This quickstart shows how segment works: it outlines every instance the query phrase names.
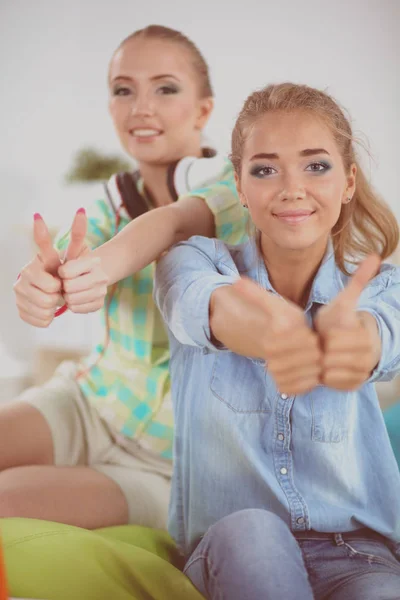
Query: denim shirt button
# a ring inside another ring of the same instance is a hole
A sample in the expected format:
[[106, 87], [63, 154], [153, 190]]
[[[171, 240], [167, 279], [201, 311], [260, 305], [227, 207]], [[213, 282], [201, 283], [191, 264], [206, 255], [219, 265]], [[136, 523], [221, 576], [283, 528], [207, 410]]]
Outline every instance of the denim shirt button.
[[300, 517], [296, 519], [296, 523], [300, 525], [304, 524], [305, 522], [305, 521], [304, 517]]
[[288, 470], [284, 467], [280, 469], [280, 472], [282, 475], [286, 475], [288, 471], [286, 471]]
[[285, 400], [288, 398], [288, 395], [284, 393], [282, 393], [281, 396], [282, 399]]
[[279, 441], [283, 441], [284, 439], [284, 435], [281, 433], [279, 433], [278, 436], [277, 435]]

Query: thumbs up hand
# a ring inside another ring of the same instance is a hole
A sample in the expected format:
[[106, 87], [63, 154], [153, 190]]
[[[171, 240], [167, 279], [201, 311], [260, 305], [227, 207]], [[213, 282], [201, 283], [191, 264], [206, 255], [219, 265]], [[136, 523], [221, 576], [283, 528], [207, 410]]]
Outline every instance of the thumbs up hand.
[[36, 213], [34, 217], [34, 238], [39, 250], [37, 256], [21, 270], [18, 280], [14, 285], [17, 306], [20, 317], [26, 322], [37, 327], [46, 327], [52, 322], [57, 307], [64, 303], [61, 294], [61, 283], [57, 275], [57, 271], [61, 263], [58, 252], [53, 247], [52, 240], [46, 225], [40, 215]]
[[87, 218], [84, 209], [80, 209], [76, 214], [71, 228], [70, 243], [66, 251], [64, 263], [58, 267], [58, 274], [62, 282], [64, 300], [71, 311], [77, 313], [83, 313], [94, 312], [103, 306], [107, 290], [108, 278], [102, 268], [101, 259], [94, 256], [86, 244], [85, 239], [87, 228]]
[[375, 275], [379, 269], [380, 261], [379, 257], [371, 255], [361, 264], [351, 279], [347, 287], [328, 305], [320, 309], [315, 319], [315, 328], [320, 337], [323, 352], [322, 369], [322, 384], [336, 389], [349, 390], [355, 390], [363, 384], [379, 361], [381, 353], [381, 342], [376, 321], [372, 315], [366, 312], [357, 312], [356, 308], [361, 294], [368, 283]]
[[264, 336], [263, 347], [263, 356], [266, 360], [268, 370], [274, 379], [279, 390], [288, 395], [304, 393], [314, 388], [320, 382], [322, 357], [318, 336], [308, 325], [303, 311], [296, 305], [264, 290], [251, 280], [241, 279], [234, 284], [233, 288], [247, 301], [248, 309], [256, 311], [261, 309], [267, 317], [268, 331]]

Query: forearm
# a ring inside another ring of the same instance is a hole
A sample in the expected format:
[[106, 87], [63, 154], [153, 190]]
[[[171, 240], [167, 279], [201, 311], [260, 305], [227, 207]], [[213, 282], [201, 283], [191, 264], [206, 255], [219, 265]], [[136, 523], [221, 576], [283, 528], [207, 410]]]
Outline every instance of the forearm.
[[182, 239], [182, 235], [179, 230], [178, 218], [173, 211], [168, 210], [169, 207], [163, 207], [151, 211], [139, 217], [130, 223], [112, 239], [94, 250], [93, 254], [101, 259], [102, 266], [108, 278], [108, 283], [112, 284], [140, 270], [158, 258], [163, 252]]
[[259, 308], [246, 300], [236, 291], [234, 286], [223, 286], [213, 292], [210, 301], [210, 327], [212, 334], [216, 341], [235, 353], [254, 358], [265, 358], [265, 342], [270, 326], [269, 316]]

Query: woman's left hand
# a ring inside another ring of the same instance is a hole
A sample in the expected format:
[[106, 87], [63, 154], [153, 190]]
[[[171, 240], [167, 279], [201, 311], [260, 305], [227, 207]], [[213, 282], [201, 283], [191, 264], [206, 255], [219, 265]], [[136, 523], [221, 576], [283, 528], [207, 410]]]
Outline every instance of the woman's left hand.
[[108, 279], [102, 267], [100, 258], [94, 256], [86, 244], [85, 239], [87, 227], [87, 219], [84, 212], [79, 211], [75, 216], [71, 231], [71, 240], [66, 252], [65, 261], [58, 269], [58, 275], [62, 281], [64, 299], [69, 309], [75, 313], [87, 313], [99, 310], [104, 304], [107, 288]]
[[321, 383], [332, 388], [343, 390], [354, 390], [360, 387], [369, 377], [371, 373], [378, 363], [381, 355], [381, 342], [376, 320], [370, 313], [357, 311], [357, 306], [360, 295], [370, 280], [379, 271], [380, 261], [379, 257], [372, 255], [367, 258], [356, 271], [346, 289], [341, 292], [330, 304], [320, 309], [315, 319], [315, 329], [319, 335], [323, 352]]

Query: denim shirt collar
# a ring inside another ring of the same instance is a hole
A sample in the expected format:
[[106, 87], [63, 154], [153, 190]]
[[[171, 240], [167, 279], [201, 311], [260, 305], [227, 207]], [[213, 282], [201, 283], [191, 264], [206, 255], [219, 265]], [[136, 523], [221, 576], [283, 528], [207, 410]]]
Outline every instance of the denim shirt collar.
[[[329, 240], [325, 255], [316, 275], [312, 286], [309, 299], [306, 310], [308, 310], [314, 303], [319, 304], [328, 304], [345, 288], [342, 274], [336, 265], [332, 241]], [[245, 261], [247, 265], [247, 274], [258, 282], [261, 287], [272, 293], [277, 294], [270, 281], [267, 269], [259, 251], [257, 239], [253, 239], [247, 245], [245, 249]]]

